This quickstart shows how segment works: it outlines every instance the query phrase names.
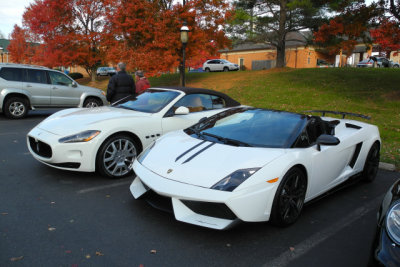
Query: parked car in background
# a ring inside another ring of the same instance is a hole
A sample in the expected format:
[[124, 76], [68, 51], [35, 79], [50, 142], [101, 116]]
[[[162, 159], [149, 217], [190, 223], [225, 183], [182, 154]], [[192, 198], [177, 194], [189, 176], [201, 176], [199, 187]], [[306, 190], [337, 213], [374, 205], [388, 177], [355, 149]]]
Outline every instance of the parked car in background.
[[326, 61], [321, 59], [317, 59], [317, 68], [323, 68], [334, 67], [334, 65]]
[[97, 76], [111, 76], [117, 73], [116, 69], [112, 67], [99, 67], [96, 72]]
[[361, 61], [357, 64], [357, 67], [367, 68], [371, 68], [376, 67], [376, 62], [372, 58], [369, 58], [365, 59]]
[[[136, 198], [149, 196], [152, 206], [169, 202], [176, 219], [183, 222], [216, 229], [225, 229], [240, 221], [254, 222], [269, 221], [280, 226], [287, 226], [294, 223], [300, 216], [304, 203], [312, 200], [357, 175], [362, 175], [365, 181], [373, 181], [378, 171], [380, 144], [380, 137], [378, 127], [364, 122], [343, 118], [350, 113], [321, 111], [323, 113], [341, 114], [343, 119], [339, 119], [248, 107], [237, 107], [222, 112], [203, 120], [189, 128], [169, 133], [154, 142], [134, 162], [133, 169], [136, 176], [130, 187], [132, 195]], [[159, 200], [155, 204], [151, 199]], [[351, 114], [365, 118], [363, 115]]]
[[207, 60], [203, 65], [203, 69], [205, 72], [216, 71], [226, 71], [224, 72], [231, 71], [235, 71], [239, 70], [239, 65], [237, 64], [235, 64], [223, 59], [213, 59], [211, 60]]
[[400, 64], [398, 62], [394, 62], [391, 60], [389, 61], [390, 67], [397, 68], [399, 68], [400, 66]]
[[398, 67], [398, 63], [394, 63], [384, 57], [380, 57], [372, 56], [367, 59], [360, 61], [357, 65], [357, 67], [372, 67], [383, 68]]
[[390, 61], [387, 58], [383, 57], [373, 57], [375, 56], [371, 57], [372, 59], [376, 61], [376, 67], [381, 68], [386, 68], [393, 67], [390, 65]]
[[400, 180], [397, 180], [391, 187], [386, 194], [381, 204], [378, 214], [375, 236], [371, 251], [369, 266], [400, 266]]
[[203, 71], [202, 67], [198, 68], [190, 68], [189, 72], [191, 73], [195, 73], [204, 72], [204, 69]]
[[25, 117], [29, 109], [46, 108], [90, 107], [96, 107], [108, 104], [104, 91], [94, 88], [80, 85], [70, 77], [66, 75], [62, 72], [39, 66], [5, 63], [0, 63], [0, 112], [3, 112], [8, 118], [15, 119], [19, 119]]
[[131, 100], [119, 105], [102, 107], [90, 110], [84, 109], [68, 109], [60, 111], [47, 118], [28, 133], [27, 138], [27, 143], [29, 150], [33, 157], [43, 163], [56, 168], [74, 171], [92, 172], [97, 171], [101, 174], [113, 178], [124, 177], [132, 172], [132, 164], [138, 154], [152, 142], [169, 131], [185, 128], [196, 123], [201, 119], [215, 114], [227, 108], [240, 105], [239, 103], [228, 96], [219, 92], [205, 89], [172, 87], [170, 88], [151, 88]]

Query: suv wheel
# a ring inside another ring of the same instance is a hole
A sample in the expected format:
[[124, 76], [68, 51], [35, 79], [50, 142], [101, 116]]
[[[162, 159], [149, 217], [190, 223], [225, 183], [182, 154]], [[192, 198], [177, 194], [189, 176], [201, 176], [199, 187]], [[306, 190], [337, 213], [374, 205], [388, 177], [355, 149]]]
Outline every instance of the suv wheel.
[[209, 68], [205, 68], [205, 72], [210, 72], [210, 69]]
[[89, 98], [87, 98], [84, 102], [83, 107], [88, 108], [92, 108], [102, 106], [102, 102], [99, 99], [91, 97]]
[[28, 102], [26, 99], [18, 97], [11, 97], [5, 102], [4, 111], [5, 116], [11, 119], [19, 119], [23, 118], [27, 115], [28, 109]]
[[223, 71], [226, 72], [230, 71], [229, 70], [229, 68], [228, 67], [224, 67]]

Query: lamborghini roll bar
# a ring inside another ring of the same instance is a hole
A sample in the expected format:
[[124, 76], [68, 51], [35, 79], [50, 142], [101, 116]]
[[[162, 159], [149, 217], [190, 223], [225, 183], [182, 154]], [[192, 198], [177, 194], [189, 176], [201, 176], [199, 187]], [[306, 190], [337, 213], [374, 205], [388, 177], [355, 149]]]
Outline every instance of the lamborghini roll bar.
[[322, 113], [323, 118], [324, 117], [326, 113], [334, 114], [338, 115], [342, 115], [342, 119], [344, 119], [346, 115], [363, 118], [366, 119], [370, 120], [372, 118], [369, 116], [363, 115], [361, 114], [345, 112], [334, 111], [322, 110], [310, 110], [308, 111], [304, 111], [304, 113]]

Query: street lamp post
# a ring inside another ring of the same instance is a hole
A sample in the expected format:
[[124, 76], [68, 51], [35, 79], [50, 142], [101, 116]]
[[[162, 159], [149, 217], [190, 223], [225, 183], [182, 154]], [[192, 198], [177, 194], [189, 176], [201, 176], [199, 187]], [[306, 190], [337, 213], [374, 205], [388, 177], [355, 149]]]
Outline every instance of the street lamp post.
[[182, 44], [182, 57], [183, 55], [182, 62], [182, 87], [185, 87], [185, 51], [186, 45], [188, 41], [188, 35], [189, 29], [187, 26], [186, 22], [184, 22], [183, 25], [180, 30], [180, 36]]

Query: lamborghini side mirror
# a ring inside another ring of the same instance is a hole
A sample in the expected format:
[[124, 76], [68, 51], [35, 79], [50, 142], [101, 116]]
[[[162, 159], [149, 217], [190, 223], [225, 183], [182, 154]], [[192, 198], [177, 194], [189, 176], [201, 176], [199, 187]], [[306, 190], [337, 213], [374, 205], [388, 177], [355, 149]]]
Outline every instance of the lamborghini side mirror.
[[332, 146], [338, 145], [340, 142], [340, 140], [338, 138], [331, 135], [325, 134], [323, 134], [319, 136], [316, 141], [317, 145], [317, 150], [320, 151], [321, 151], [321, 145]]

